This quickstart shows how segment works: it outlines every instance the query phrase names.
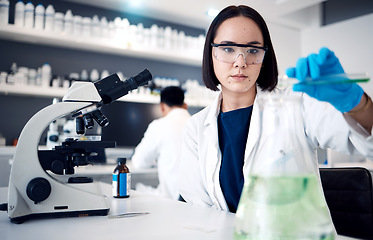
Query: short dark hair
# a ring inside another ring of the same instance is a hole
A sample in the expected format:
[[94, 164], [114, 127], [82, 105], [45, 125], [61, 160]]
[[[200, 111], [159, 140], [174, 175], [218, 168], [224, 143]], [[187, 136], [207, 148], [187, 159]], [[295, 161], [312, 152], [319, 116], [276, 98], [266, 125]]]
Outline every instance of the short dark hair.
[[180, 106], [181, 107], [184, 103], [184, 92], [180, 87], [174, 86], [170, 86], [165, 88], [161, 91], [161, 103], [165, 103], [166, 104], [170, 107], [176, 106]]
[[228, 19], [240, 16], [244, 16], [252, 19], [259, 27], [261, 29], [264, 41], [264, 46], [268, 48], [265, 55], [260, 73], [257, 80], [257, 83], [262, 90], [272, 91], [276, 87], [278, 80], [278, 71], [276, 58], [267, 26], [263, 18], [257, 11], [250, 7], [243, 5], [238, 6], [229, 6], [224, 9], [215, 17], [208, 30], [206, 37], [204, 48], [202, 66], [202, 76], [206, 87], [214, 91], [218, 90], [217, 86], [220, 84], [214, 72], [212, 61], [212, 48], [211, 44], [215, 38], [216, 32], [221, 23]]

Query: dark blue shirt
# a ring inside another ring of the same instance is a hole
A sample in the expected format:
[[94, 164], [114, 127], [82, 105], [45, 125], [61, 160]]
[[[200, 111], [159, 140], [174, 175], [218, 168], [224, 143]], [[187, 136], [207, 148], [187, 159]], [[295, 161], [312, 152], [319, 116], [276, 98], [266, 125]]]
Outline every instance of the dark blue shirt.
[[245, 150], [251, 116], [252, 110], [252, 106], [223, 113], [222, 111], [218, 116], [218, 124], [219, 144], [222, 155], [222, 159], [220, 171], [220, 184], [230, 212], [236, 212], [239, 201], [244, 183], [243, 168]]

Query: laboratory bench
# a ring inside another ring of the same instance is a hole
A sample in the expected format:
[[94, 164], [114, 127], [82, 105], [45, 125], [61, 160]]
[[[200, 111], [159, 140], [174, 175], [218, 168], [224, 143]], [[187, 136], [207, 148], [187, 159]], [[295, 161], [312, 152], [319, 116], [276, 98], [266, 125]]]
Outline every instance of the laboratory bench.
[[[108, 216], [98, 216], [45, 219], [33, 219], [20, 224], [11, 223], [6, 212], [0, 212], [0, 229], [1, 239], [6, 240], [35, 239], [42, 240], [47, 239], [60, 240], [103, 239], [124, 239], [139, 240], [146, 239], [159, 240], [176, 239], [181, 240], [185, 239], [202, 240], [228, 240], [233, 239], [233, 235], [235, 219], [235, 215], [231, 213], [194, 205], [133, 191], [132, 190], [129, 198], [122, 199], [118, 199], [111, 197], [111, 185], [102, 182], [101, 186], [105, 195], [109, 196], [111, 206]], [[7, 187], [0, 187], [0, 203], [7, 202]], [[146, 214], [129, 217], [111, 217], [125, 213], [148, 213]], [[347, 240], [352, 238], [337, 235], [336, 240]]]
[[[131, 157], [133, 148], [114, 148], [106, 152], [107, 160], [105, 164], [99, 163], [92, 165], [75, 167], [75, 176], [88, 176], [99, 182], [103, 189], [104, 194], [109, 197], [111, 204], [109, 215], [128, 213], [148, 212], [149, 214], [132, 217], [112, 219], [106, 216], [100, 216], [81, 218], [69, 218], [46, 220], [32, 220], [19, 225], [10, 222], [6, 212], [0, 212], [0, 231], [1, 239], [56, 239], [91, 239], [118, 237], [129, 239], [210, 239], [218, 240], [223, 239], [233, 239], [234, 219], [234, 214], [197, 206], [177, 201], [145, 194], [132, 190], [129, 199], [116, 199], [111, 196], [111, 189], [112, 173], [114, 169], [117, 157]], [[0, 178], [6, 178], [0, 187], [0, 204], [7, 202], [7, 190], [11, 161], [15, 151], [15, 147], [0, 147], [0, 172]], [[132, 189], [138, 181], [151, 186], [158, 186], [157, 168], [140, 170], [134, 169], [130, 160], [127, 164], [131, 172]], [[353, 239], [338, 235], [337, 239]], [[366, 165], [367, 169], [373, 170], [373, 165]], [[366, 164], [372, 164], [369, 160]], [[7, 177], [3, 175], [4, 170]]]

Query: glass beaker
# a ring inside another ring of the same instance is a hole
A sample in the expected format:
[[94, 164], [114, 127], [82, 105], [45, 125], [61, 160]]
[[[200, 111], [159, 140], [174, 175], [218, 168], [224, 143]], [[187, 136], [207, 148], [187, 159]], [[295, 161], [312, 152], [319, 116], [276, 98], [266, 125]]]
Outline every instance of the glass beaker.
[[301, 110], [301, 102], [300, 95], [292, 94], [286, 91], [280, 91], [276, 93], [267, 93], [259, 95], [257, 103], [260, 110], [260, 137], [254, 150], [254, 157], [250, 165], [249, 172], [244, 185], [237, 211], [234, 239], [273, 240], [305, 240], [334, 239], [334, 229], [329, 212], [321, 187], [321, 183], [317, 175], [318, 167], [316, 157], [306, 138]]

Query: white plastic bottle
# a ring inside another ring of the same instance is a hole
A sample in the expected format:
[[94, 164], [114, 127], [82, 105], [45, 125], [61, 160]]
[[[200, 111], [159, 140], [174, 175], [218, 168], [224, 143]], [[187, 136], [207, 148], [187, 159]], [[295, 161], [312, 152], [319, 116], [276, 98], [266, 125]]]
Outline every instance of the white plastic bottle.
[[80, 36], [82, 33], [82, 16], [76, 15], [74, 16], [73, 17], [73, 35], [76, 36]]
[[22, 86], [27, 85], [28, 75], [28, 68], [26, 67], [18, 67], [18, 71], [15, 75], [15, 85]]
[[43, 5], [42, 4], [38, 4], [35, 9], [35, 24], [34, 26], [36, 30], [43, 30], [44, 28], [44, 19], [45, 9]]
[[52, 5], [48, 5], [45, 11], [45, 30], [48, 31], [53, 31], [54, 27], [54, 19], [55, 11], [53, 6]]
[[155, 24], [153, 24], [150, 29], [150, 44], [152, 48], [157, 48], [158, 46], [158, 26]]
[[129, 37], [128, 39], [130, 46], [135, 47], [139, 46], [138, 45], [137, 40], [136, 42], [137, 32], [137, 25], [131, 25], [130, 24], [128, 33]]
[[179, 34], [177, 29], [173, 29], [172, 31], [172, 35], [171, 44], [173, 50], [180, 50], [179, 44], [178, 35]]
[[122, 28], [122, 22], [120, 17], [116, 17], [113, 22], [114, 28], [114, 35], [115, 41], [120, 41], [120, 39], [123, 39]]
[[52, 77], [52, 72], [51, 67], [48, 63], [44, 63], [41, 70], [41, 86], [45, 88], [50, 87], [50, 85]]
[[157, 42], [157, 48], [159, 49], [163, 49], [164, 47], [164, 29], [163, 27], [159, 27], [158, 29]]
[[100, 21], [97, 15], [94, 15], [91, 22], [91, 36], [94, 38], [99, 38], [100, 36]]
[[8, 25], [9, 21], [9, 1], [7, 0], [0, 0], [0, 25]]
[[164, 32], [164, 48], [168, 50], [171, 50], [172, 46], [172, 28], [170, 26], [166, 26], [168, 27], [165, 27]]
[[73, 15], [71, 10], [67, 10], [67, 11], [64, 16], [64, 28], [63, 30], [66, 35], [71, 36], [73, 32]]
[[109, 31], [108, 22], [106, 17], [102, 17], [100, 21], [100, 37], [105, 38], [109, 38]]
[[25, 5], [22, 1], [18, 1], [15, 6], [15, 10], [14, 23], [15, 26], [22, 27], [24, 26], [24, 21], [25, 9]]
[[102, 79], [110, 75], [108, 70], [103, 70], [101, 73], [100, 79]]
[[93, 69], [90, 74], [90, 80], [91, 82], [95, 82], [95, 81], [99, 80], [100, 75], [99, 74], [98, 70], [97, 69]]
[[143, 42], [142, 47], [146, 49], [151, 48], [151, 33], [150, 28], [144, 28], [143, 31]]
[[144, 42], [144, 27], [142, 23], [138, 23], [137, 26], [136, 41], [138, 46], [141, 47], [143, 46]]
[[28, 76], [27, 83], [28, 85], [32, 85], [35, 86], [36, 84], [37, 70], [35, 69], [29, 69], [28, 72]]
[[34, 5], [30, 2], [28, 2], [25, 6], [25, 19], [24, 26], [27, 28], [33, 28], [34, 26]]
[[63, 29], [64, 15], [62, 12], [56, 12], [54, 15], [54, 26], [53, 31], [57, 33], [62, 33]]
[[89, 79], [88, 75], [88, 71], [85, 69], [84, 68], [81, 72], [80, 76], [80, 80], [83, 81], [88, 81]]
[[8, 74], [7, 72], [1, 71], [0, 74], [0, 87], [1, 85], [6, 83], [6, 81]]
[[178, 37], [178, 44], [180, 49], [185, 52], [186, 48], [186, 36], [184, 31], [180, 31]]
[[91, 37], [91, 22], [92, 22], [91, 18], [87, 17], [83, 17], [82, 24], [82, 36], [85, 37]]
[[126, 47], [128, 45], [129, 41], [129, 33], [130, 23], [128, 19], [127, 18], [123, 18], [122, 21], [121, 26], [122, 24], [122, 32], [123, 36], [122, 41], [120, 38], [119, 41], [120, 46], [124, 46]]

